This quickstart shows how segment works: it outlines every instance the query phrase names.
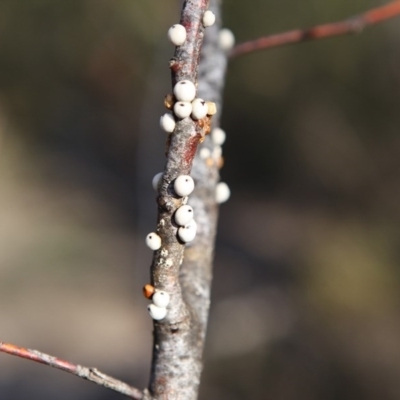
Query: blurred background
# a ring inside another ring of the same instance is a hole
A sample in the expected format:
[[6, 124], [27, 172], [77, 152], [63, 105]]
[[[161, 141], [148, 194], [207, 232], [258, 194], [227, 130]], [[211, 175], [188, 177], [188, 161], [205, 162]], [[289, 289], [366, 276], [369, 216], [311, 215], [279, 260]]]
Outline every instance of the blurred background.
[[[232, 61], [228, 71], [222, 125], [228, 135], [222, 179], [230, 184], [233, 196], [222, 206], [215, 262], [213, 300], [200, 399], [235, 399], [324, 400], [343, 399], [388, 400], [400, 398], [400, 269], [400, 18], [366, 30], [360, 35], [294, 45], [253, 54]], [[40, 350], [83, 365], [93, 366], [142, 388], [147, 385], [151, 353], [151, 323], [140, 288], [149, 280], [150, 253], [145, 247], [143, 237], [155, 227], [156, 208], [150, 179], [163, 168], [165, 137], [157, 126], [164, 96], [171, 89], [168, 61], [174, 51], [165, 38], [168, 27], [179, 19], [178, 0], [0, 0], [0, 340]], [[225, 25], [234, 31], [237, 41], [341, 19], [385, 3], [379, 0], [253, 0], [250, 8], [238, 0], [225, 1], [223, 13]], [[113, 400], [123, 397], [64, 373], [0, 353], [0, 399]]]

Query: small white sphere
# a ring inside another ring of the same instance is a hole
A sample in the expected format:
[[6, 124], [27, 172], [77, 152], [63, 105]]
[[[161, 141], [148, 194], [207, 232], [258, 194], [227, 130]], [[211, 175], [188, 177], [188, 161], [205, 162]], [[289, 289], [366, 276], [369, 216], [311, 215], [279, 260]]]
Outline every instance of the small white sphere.
[[187, 102], [180, 101], [174, 104], [174, 112], [177, 117], [181, 119], [183, 119], [190, 116], [190, 115], [192, 111], [192, 107], [191, 103]]
[[174, 219], [175, 219], [176, 224], [180, 226], [184, 226], [186, 225], [193, 220], [194, 216], [193, 208], [191, 206], [187, 205], [182, 205], [184, 206], [179, 207], [175, 213]]
[[153, 177], [152, 182], [153, 189], [156, 191], [158, 191], [160, 183], [161, 183], [162, 175], [163, 177], [163, 172], [159, 172]]
[[175, 120], [172, 114], [171, 113], [167, 113], [160, 117], [160, 127], [166, 132], [171, 133], [174, 131], [176, 124]]
[[194, 84], [190, 81], [188, 80], [183, 80], [179, 82], [174, 86], [173, 92], [177, 100], [180, 101], [190, 102], [194, 100], [196, 95], [196, 88]]
[[184, 26], [180, 24], [176, 24], [172, 26], [171, 26], [168, 31], [168, 37], [172, 44], [176, 46], [180, 46], [181, 45], [185, 42], [186, 38], [186, 30]]
[[194, 220], [190, 221], [187, 225], [183, 226], [178, 229], [178, 236], [181, 241], [185, 243], [193, 241], [196, 235], [197, 231], [197, 224]]
[[232, 49], [235, 43], [235, 39], [234, 35], [232, 31], [226, 28], [220, 30], [218, 40], [220, 48], [224, 50], [224, 51], [228, 51]]
[[229, 188], [227, 184], [223, 182], [219, 182], [216, 187], [216, 194], [215, 192], [216, 198], [216, 202], [220, 204], [226, 202], [229, 198], [231, 193]]
[[164, 319], [167, 313], [167, 309], [164, 307], [159, 307], [154, 304], [150, 304], [147, 308], [150, 315], [154, 320], [160, 320]]
[[150, 232], [146, 237], [146, 245], [152, 250], [158, 250], [161, 246], [161, 239], [159, 235], [153, 232]]
[[213, 141], [215, 145], [221, 146], [225, 142], [226, 138], [226, 134], [224, 130], [218, 127], [217, 127], [212, 130], [211, 135], [212, 141]]
[[206, 102], [202, 99], [200, 98], [196, 98], [192, 103], [192, 113], [191, 115], [193, 119], [198, 120], [203, 118], [207, 115], [208, 111], [208, 106]]
[[212, 26], [215, 22], [216, 18], [215, 14], [212, 11], [208, 10], [204, 13], [202, 21], [203, 22], [203, 26], [206, 27]]
[[184, 197], [189, 195], [193, 192], [194, 188], [194, 182], [190, 175], [182, 175], [178, 177], [177, 177], [174, 183], [174, 187], [175, 193], [179, 196]]
[[167, 307], [170, 301], [170, 297], [168, 293], [164, 291], [156, 290], [152, 297], [152, 301], [155, 306], [163, 308]]
[[200, 158], [204, 160], [207, 159], [211, 157], [211, 151], [207, 148], [204, 147], [203, 149], [202, 147], [199, 153]]

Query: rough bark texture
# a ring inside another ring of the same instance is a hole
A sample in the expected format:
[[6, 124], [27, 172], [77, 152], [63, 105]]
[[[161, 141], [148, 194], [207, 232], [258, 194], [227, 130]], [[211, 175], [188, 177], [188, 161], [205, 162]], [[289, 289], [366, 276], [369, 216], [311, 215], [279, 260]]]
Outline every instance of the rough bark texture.
[[[200, 380], [201, 360], [199, 346], [203, 348], [196, 333], [200, 331], [198, 319], [194, 317], [190, 304], [185, 302], [179, 279], [179, 272], [183, 259], [185, 246], [177, 239], [177, 227], [172, 218], [177, 208], [182, 205], [182, 199], [175, 196], [170, 183], [180, 175], [190, 174], [192, 164], [199, 142], [203, 135], [202, 126], [190, 118], [185, 118], [177, 123], [174, 131], [169, 138], [166, 164], [158, 198], [158, 213], [157, 232], [162, 240], [162, 247], [154, 253], [151, 269], [152, 284], [158, 289], [164, 290], [170, 294], [171, 299], [166, 317], [160, 321], [154, 321], [154, 336], [152, 369], [149, 388], [149, 392], [145, 393], [145, 398], [162, 399], [196, 399]], [[170, 63], [172, 75], [172, 84], [185, 79], [197, 83], [198, 64], [204, 35], [204, 28], [201, 22], [204, 12], [208, 7], [208, 0], [188, 0], [184, 3], [180, 23], [186, 28], [187, 38], [184, 44], [176, 49], [174, 56]], [[195, 209], [195, 218], [198, 218]]]
[[[192, 332], [197, 338], [197, 355], [201, 363], [209, 311], [213, 260], [218, 213], [218, 206], [215, 200], [215, 189], [219, 179], [219, 170], [217, 161], [212, 156], [207, 159], [202, 158], [197, 154], [194, 161], [191, 175], [197, 184], [195, 190], [189, 199], [189, 203], [195, 211], [198, 227], [197, 236], [193, 243], [187, 246], [180, 276], [185, 301], [189, 305], [196, 323], [197, 331]], [[220, 0], [211, 0], [209, 9], [215, 13], [217, 18], [216, 23], [207, 30], [202, 50], [199, 72], [199, 80], [198, 93], [200, 97], [216, 103], [218, 112], [213, 118], [213, 127], [218, 126], [222, 108], [222, 94], [225, 78], [227, 59], [225, 54], [218, 46], [218, 36], [220, 28]], [[210, 154], [213, 155], [214, 145], [209, 135], [200, 147], [210, 149]]]

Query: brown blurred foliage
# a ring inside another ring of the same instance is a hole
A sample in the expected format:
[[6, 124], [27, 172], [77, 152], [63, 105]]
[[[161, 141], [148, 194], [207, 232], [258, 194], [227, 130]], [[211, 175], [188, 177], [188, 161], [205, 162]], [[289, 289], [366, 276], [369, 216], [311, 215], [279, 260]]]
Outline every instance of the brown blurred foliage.
[[[222, 122], [228, 135], [222, 179], [230, 184], [233, 195], [228, 204], [222, 206], [216, 256], [215, 282], [201, 398], [305, 400], [316, 399], [399, 399], [400, 356], [399, 269], [400, 257], [400, 21], [392, 20], [358, 35], [290, 46], [248, 56], [231, 63], [228, 73]], [[172, 53], [164, 32], [179, 16], [179, 2], [154, 0], [1, 0], [0, 11], [0, 339], [45, 351], [84, 365], [93, 365], [141, 387], [146, 385], [150, 359], [151, 326], [140, 289], [147, 282], [150, 256], [141, 239], [154, 227], [156, 209], [150, 180], [163, 167], [165, 138], [157, 126], [164, 95], [170, 90], [168, 61]], [[374, 1], [254, 0], [250, 7], [236, 0], [224, 3], [225, 25], [231, 28], [239, 41], [294, 28], [343, 19], [382, 3]], [[0, 399], [112, 399], [118, 396], [56, 371], [0, 354]]]

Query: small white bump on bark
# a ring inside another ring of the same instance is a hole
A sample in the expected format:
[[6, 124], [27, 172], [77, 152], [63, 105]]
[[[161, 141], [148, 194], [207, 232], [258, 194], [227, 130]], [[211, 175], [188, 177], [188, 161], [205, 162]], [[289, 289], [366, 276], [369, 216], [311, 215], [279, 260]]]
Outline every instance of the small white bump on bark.
[[177, 117], [181, 119], [183, 119], [190, 116], [190, 115], [192, 111], [192, 107], [191, 103], [187, 102], [180, 101], [174, 104], [174, 112]]
[[162, 175], [163, 177], [163, 172], [159, 172], [153, 177], [152, 182], [152, 186], [155, 191], [158, 191], [160, 183], [161, 183]]
[[196, 95], [196, 88], [194, 84], [190, 81], [188, 80], [183, 80], [179, 82], [174, 86], [173, 92], [177, 100], [180, 101], [190, 102], [194, 100]]
[[224, 130], [218, 127], [217, 127], [213, 129], [211, 133], [211, 137], [214, 144], [219, 146], [223, 145], [226, 139], [226, 134]]
[[159, 307], [154, 304], [150, 304], [147, 308], [150, 315], [154, 320], [160, 320], [164, 319], [167, 313], [167, 309], [164, 307]]
[[203, 22], [203, 26], [206, 27], [212, 26], [215, 22], [216, 18], [215, 14], [212, 11], [208, 10], [204, 13], [202, 21]]
[[193, 241], [196, 235], [197, 231], [197, 224], [194, 220], [190, 221], [187, 225], [183, 226], [178, 229], [178, 236], [181, 241], [185, 243]]
[[157, 234], [153, 232], [150, 232], [146, 237], [146, 245], [152, 250], [158, 250], [161, 246], [162, 242], [160, 236]]
[[176, 124], [175, 120], [172, 114], [170, 113], [166, 113], [160, 117], [160, 127], [166, 132], [171, 133], [174, 131]]
[[235, 43], [235, 38], [233, 32], [229, 29], [225, 28], [220, 30], [219, 35], [218, 42], [221, 49], [225, 51], [228, 51], [232, 49]]
[[202, 147], [199, 153], [200, 158], [204, 160], [207, 159], [211, 157], [211, 151], [207, 148], [204, 147], [203, 149]]
[[193, 100], [192, 105], [192, 111], [191, 115], [193, 119], [198, 120], [203, 118], [207, 115], [208, 111], [208, 106], [206, 102], [202, 99], [201, 98], [197, 98]]
[[174, 218], [175, 221], [177, 225], [182, 226], [186, 226], [186, 225], [193, 220], [194, 216], [193, 208], [191, 206], [187, 205], [182, 205], [184, 206], [179, 207], [175, 213]]
[[185, 42], [186, 38], [186, 30], [184, 26], [180, 24], [175, 24], [170, 27], [168, 31], [168, 37], [172, 44], [176, 46], [180, 46], [181, 45]]
[[226, 202], [229, 198], [231, 193], [228, 185], [224, 182], [219, 182], [216, 187], [216, 192], [215, 194], [216, 202], [220, 204]]
[[195, 186], [192, 177], [188, 175], [179, 175], [174, 182], [174, 187], [175, 193], [179, 196], [184, 197], [190, 195], [193, 191]]
[[153, 304], [157, 306], [157, 307], [166, 308], [168, 305], [170, 301], [170, 296], [167, 292], [159, 290], [156, 290], [152, 297], [152, 300]]

